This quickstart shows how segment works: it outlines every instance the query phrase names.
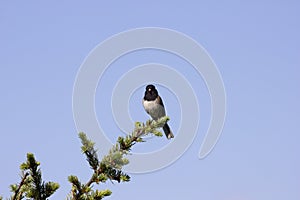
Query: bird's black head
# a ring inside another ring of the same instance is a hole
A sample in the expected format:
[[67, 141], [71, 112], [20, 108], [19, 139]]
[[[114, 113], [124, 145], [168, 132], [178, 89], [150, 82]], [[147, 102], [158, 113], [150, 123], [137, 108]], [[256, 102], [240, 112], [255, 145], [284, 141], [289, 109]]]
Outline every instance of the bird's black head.
[[158, 95], [158, 91], [156, 90], [155, 86], [150, 84], [151, 85], [147, 85], [146, 88], [144, 99], [144, 100], [151, 101], [155, 100], [156, 99]]

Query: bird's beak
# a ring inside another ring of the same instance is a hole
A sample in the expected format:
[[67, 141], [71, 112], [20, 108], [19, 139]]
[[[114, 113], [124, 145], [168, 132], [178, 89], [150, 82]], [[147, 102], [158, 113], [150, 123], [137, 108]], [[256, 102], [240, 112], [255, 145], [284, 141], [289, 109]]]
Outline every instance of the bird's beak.
[[148, 89], [149, 93], [151, 90], [152, 89]]

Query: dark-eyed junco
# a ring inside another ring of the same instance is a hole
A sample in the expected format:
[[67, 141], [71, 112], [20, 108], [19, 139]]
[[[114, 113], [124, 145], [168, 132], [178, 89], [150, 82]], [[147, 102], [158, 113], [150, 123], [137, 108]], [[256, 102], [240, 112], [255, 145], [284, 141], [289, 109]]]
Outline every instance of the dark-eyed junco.
[[[156, 120], [166, 115], [166, 114], [162, 99], [161, 98], [158, 94], [158, 92], [155, 87], [154, 85], [147, 85], [146, 88], [145, 94], [143, 100], [143, 105], [146, 112], [151, 116], [153, 120]], [[168, 139], [174, 138], [174, 136], [168, 124], [167, 123], [163, 126], [163, 130], [165, 134]]]

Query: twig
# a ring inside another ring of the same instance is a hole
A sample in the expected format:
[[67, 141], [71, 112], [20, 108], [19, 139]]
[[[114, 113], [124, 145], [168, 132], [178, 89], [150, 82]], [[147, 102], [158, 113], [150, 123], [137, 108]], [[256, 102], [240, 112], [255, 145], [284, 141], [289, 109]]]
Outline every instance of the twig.
[[20, 192], [21, 188], [24, 184], [26, 179], [29, 174], [28, 172], [26, 173], [25, 174], [22, 179], [16, 191], [15, 192], [14, 197], [13, 195], [12, 200], [20, 200], [22, 196], [22, 192], [19, 196], [19, 190]]

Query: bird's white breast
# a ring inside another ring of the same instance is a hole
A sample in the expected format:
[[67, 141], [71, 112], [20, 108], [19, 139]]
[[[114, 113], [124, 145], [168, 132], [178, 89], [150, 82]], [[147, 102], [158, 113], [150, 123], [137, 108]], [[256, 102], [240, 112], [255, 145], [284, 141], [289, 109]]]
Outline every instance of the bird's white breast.
[[143, 103], [144, 108], [149, 115], [155, 120], [156, 120], [164, 116], [165, 116], [165, 111], [164, 107], [154, 101], [148, 101], [144, 100]]

